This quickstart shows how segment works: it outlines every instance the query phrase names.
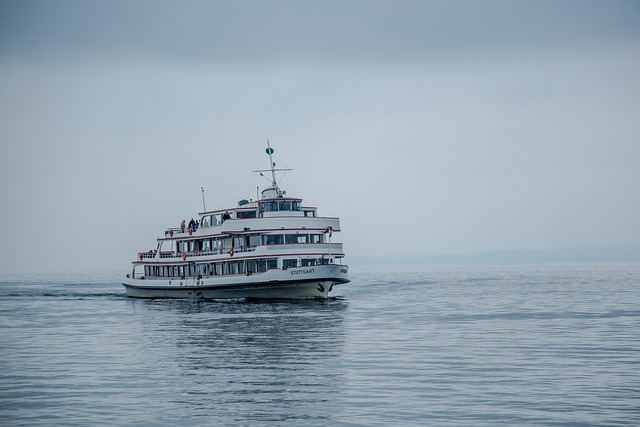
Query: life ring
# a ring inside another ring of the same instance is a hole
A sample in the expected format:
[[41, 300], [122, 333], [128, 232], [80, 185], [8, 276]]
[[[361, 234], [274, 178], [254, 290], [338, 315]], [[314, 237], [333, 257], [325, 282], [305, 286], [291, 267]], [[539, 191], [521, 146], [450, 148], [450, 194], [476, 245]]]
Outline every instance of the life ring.
[[189, 228], [188, 234], [191, 235], [192, 235], [193, 230], [191, 229], [193, 228]]
[[229, 254], [232, 258], [234, 254], [234, 251], [232, 247], [229, 252]]
[[182, 259], [184, 262], [186, 260], [187, 256], [186, 252], [185, 254], [184, 252]]

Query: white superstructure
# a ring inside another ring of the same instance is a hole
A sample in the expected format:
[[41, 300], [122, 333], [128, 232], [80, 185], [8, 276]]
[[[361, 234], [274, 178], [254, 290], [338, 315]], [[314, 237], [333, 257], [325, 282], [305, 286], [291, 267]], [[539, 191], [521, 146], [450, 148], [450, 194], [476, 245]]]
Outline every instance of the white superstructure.
[[341, 264], [344, 254], [342, 244], [332, 241], [332, 234], [340, 231], [339, 217], [318, 217], [316, 207], [302, 206], [302, 199], [287, 196], [277, 185], [276, 172], [285, 170], [276, 168], [272, 158], [273, 150], [269, 145], [267, 150], [270, 160], [270, 170], [254, 172], [271, 172], [272, 184], [261, 192], [261, 197], [258, 201], [241, 200], [235, 208], [204, 211], [190, 224], [183, 222], [181, 226], [167, 229], [162, 237], [158, 238], [156, 248], [147, 252], [140, 252], [133, 264], [133, 270], [123, 282], [128, 296], [146, 298], [326, 298], [334, 285], [348, 283], [348, 267]]

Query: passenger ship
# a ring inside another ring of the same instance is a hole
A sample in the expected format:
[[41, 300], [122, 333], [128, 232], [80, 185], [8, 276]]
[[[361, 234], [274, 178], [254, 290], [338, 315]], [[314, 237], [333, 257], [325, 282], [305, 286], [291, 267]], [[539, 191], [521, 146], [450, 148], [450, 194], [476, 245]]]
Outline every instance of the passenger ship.
[[168, 228], [157, 240], [157, 247], [147, 252], [140, 252], [123, 284], [129, 297], [148, 298], [209, 298], [218, 299], [241, 298], [280, 299], [303, 298], [327, 298], [335, 285], [348, 283], [348, 267], [342, 264], [343, 244], [330, 241], [334, 232], [340, 232], [339, 218], [318, 216], [316, 207], [302, 206], [302, 199], [288, 196], [280, 189], [275, 174], [290, 169], [276, 169], [272, 156], [274, 151], [267, 142], [270, 169], [253, 172], [271, 172], [271, 185], [262, 191], [260, 199], [255, 201], [241, 200], [235, 208], [204, 211], [187, 227], [183, 221], [181, 227]]

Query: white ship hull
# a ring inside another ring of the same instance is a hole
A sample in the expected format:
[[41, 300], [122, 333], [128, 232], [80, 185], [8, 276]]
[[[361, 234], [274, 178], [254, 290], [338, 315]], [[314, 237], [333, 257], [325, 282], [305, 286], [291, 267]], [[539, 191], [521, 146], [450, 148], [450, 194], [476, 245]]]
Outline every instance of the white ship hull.
[[127, 296], [139, 298], [182, 298], [229, 299], [242, 298], [275, 299], [327, 298], [335, 285], [349, 282], [347, 273], [349, 267], [342, 265], [322, 265], [309, 267], [299, 267], [283, 270], [271, 270], [266, 272], [249, 275], [241, 275], [182, 279], [174, 278], [169, 280], [159, 279], [137, 279], [127, 278], [123, 283], [126, 290]]

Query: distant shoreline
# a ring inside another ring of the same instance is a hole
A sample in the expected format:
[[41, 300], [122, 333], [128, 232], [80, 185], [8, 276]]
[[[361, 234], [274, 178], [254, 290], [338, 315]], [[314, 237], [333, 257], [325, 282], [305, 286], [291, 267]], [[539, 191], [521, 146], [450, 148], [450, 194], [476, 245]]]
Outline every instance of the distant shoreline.
[[437, 264], [485, 263], [489, 264], [500, 263], [552, 263], [575, 262], [640, 262], [640, 245], [618, 245], [614, 246], [589, 246], [567, 247], [542, 250], [506, 250], [467, 254], [442, 255], [378, 256], [349, 256], [346, 260], [348, 264], [359, 265]]

